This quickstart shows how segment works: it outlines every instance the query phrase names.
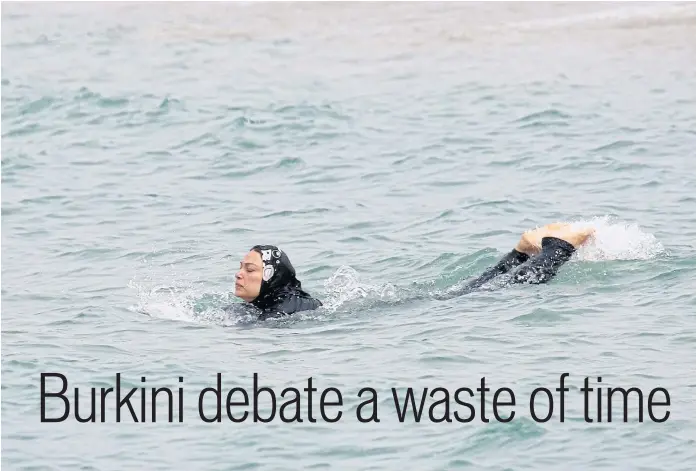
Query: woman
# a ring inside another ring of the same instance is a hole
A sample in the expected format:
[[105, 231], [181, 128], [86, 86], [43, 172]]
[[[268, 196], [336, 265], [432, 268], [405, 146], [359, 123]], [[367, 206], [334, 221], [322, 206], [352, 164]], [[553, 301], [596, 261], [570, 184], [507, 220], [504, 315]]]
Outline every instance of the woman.
[[[527, 283], [534, 284], [545, 283], [554, 277], [560, 267], [569, 259], [579, 246], [583, 245], [594, 232], [594, 229], [574, 229], [568, 224], [555, 223], [525, 232], [516, 246], [495, 265], [488, 269], [484, 273], [461, 288], [449, 291], [445, 297], [457, 296], [473, 290], [499, 276], [510, 272], [509, 283]], [[283, 316], [320, 307], [322, 303], [303, 290], [288, 256], [276, 246], [268, 245], [257, 245], [251, 249], [240, 263], [240, 268], [236, 275], [235, 295], [254, 306], [260, 310], [259, 319]]]

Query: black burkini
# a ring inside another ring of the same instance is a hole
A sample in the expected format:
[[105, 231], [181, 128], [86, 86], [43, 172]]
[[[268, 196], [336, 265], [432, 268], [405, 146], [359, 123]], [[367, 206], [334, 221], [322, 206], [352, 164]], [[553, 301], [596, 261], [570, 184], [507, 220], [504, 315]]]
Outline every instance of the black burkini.
[[[303, 290], [300, 282], [296, 277], [295, 270], [286, 254], [276, 247], [269, 245], [257, 245], [251, 249], [261, 254], [263, 263], [263, 279], [259, 296], [250, 303], [260, 310], [259, 320], [288, 315], [302, 311], [318, 309], [323, 304]], [[539, 284], [547, 282], [555, 276], [561, 266], [570, 259], [575, 251], [573, 245], [561, 239], [552, 237], [543, 237], [542, 248], [539, 254], [531, 256], [513, 249], [496, 264], [485, 271], [480, 276], [461, 287], [447, 292], [446, 296], [436, 296], [441, 299], [465, 294], [479, 288], [486, 283], [501, 275], [510, 272], [509, 284]]]

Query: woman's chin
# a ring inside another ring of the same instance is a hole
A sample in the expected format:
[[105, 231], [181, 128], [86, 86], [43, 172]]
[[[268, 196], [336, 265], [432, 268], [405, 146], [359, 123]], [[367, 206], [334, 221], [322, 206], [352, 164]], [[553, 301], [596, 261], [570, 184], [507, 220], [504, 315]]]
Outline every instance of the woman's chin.
[[236, 289], [234, 294], [241, 299], [246, 302], [252, 302], [254, 298], [248, 295], [248, 294], [245, 290], [241, 289]]

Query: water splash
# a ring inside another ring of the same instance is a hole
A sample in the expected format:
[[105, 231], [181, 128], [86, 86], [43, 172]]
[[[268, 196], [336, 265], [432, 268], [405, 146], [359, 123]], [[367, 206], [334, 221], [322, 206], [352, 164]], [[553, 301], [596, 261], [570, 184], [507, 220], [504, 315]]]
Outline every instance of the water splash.
[[403, 290], [390, 283], [376, 284], [371, 284], [361, 281], [360, 277], [356, 270], [348, 266], [341, 266], [335, 273], [324, 282], [325, 294], [324, 308], [330, 312], [335, 312], [340, 308], [348, 304], [352, 307], [358, 305], [363, 308], [384, 302], [389, 303], [397, 302], [402, 299], [401, 292]]
[[225, 292], [212, 292], [208, 289], [197, 287], [194, 281], [186, 281], [186, 277], [175, 277], [166, 284], [152, 284], [152, 276], [150, 275], [141, 280], [135, 277], [129, 282], [128, 286], [136, 291], [137, 303], [130, 307], [131, 311], [146, 315], [154, 318], [165, 319], [194, 323], [217, 324], [225, 323], [231, 316], [223, 309], [233, 302], [229, 293]]
[[631, 260], [645, 260], [654, 258], [659, 255], [666, 253], [664, 246], [660, 243], [654, 235], [644, 231], [635, 223], [626, 223], [614, 220], [607, 216], [602, 216], [584, 220], [568, 221], [574, 228], [592, 227], [597, 231], [587, 244], [579, 248], [576, 254], [576, 260], [585, 261]]
[[148, 290], [141, 285], [130, 282], [129, 287], [137, 290], [139, 300], [138, 304], [131, 307], [133, 311], [155, 318], [159, 318], [190, 322], [194, 321], [193, 311], [186, 297], [178, 294], [176, 287], [166, 286], [158, 286]]

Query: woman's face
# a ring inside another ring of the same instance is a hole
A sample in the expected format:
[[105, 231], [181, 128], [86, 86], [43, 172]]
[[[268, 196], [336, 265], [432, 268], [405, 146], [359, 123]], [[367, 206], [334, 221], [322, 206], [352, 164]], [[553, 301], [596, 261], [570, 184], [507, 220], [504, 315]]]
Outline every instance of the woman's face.
[[263, 265], [261, 255], [255, 251], [249, 251], [240, 263], [240, 268], [235, 277], [235, 295], [247, 302], [251, 302], [259, 295], [261, 287], [262, 281]]

